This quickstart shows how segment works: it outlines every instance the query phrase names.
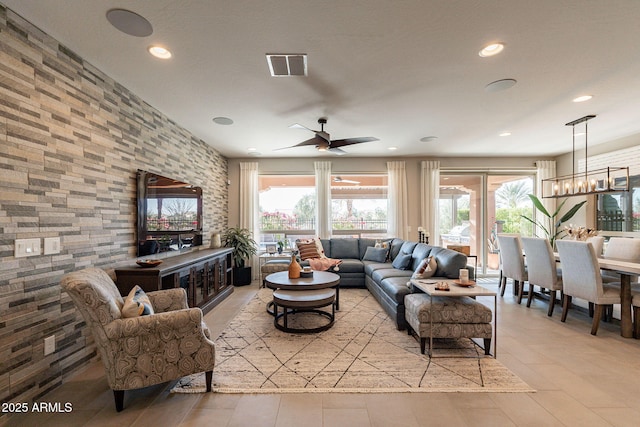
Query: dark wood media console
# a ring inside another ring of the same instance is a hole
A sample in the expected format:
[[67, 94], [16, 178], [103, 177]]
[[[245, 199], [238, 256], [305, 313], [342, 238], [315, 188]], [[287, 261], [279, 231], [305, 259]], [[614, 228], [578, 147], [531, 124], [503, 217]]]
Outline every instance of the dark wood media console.
[[117, 286], [122, 296], [126, 296], [135, 285], [139, 285], [145, 292], [181, 287], [187, 291], [188, 302], [190, 307], [200, 307], [205, 313], [215, 306], [233, 292], [232, 253], [233, 249], [229, 248], [203, 249], [163, 259], [161, 264], [155, 267], [147, 268], [136, 266], [116, 268]]

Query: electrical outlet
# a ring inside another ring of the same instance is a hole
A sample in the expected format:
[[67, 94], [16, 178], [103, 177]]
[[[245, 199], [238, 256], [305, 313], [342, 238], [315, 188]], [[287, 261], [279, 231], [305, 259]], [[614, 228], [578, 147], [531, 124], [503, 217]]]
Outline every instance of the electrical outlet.
[[55, 341], [55, 334], [44, 339], [44, 356], [54, 353], [56, 344]]
[[60, 237], [51, 237], [47, 238], [44, 238], [44, 255], [56, 254], [60, 253]]

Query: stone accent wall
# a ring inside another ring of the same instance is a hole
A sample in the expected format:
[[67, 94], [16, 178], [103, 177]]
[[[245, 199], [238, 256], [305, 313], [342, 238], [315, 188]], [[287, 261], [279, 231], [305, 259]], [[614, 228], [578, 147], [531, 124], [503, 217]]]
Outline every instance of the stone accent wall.
[[[67, 295], [61, 292], [58, 282], [62, 274], [89, 266], [98, 266], [110, 271], [118, 265], [131, 265], [136, 253], [136, 170], [143, 169], [200, 186], [204, 194], [204, 246], [208, 246], [211, 232], [226, 227], [228, 211], [228, 162], [221, 154], [49, 36], [0, 4], [0, 401], [26, 402], [38, 399], [62, 382], [63, 378], [97, 355], [91, 337]], [[61, 254], [14, 259], [14, 239], [43, 237], [61, 237]], [[44, 338], [56, 334], [56, 352], [44, 357]]]

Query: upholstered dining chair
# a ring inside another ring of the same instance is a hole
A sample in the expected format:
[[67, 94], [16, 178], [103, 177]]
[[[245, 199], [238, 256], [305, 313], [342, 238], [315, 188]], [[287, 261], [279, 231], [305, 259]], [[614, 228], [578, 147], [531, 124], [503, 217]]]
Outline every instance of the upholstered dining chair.
[[591, 244], [581, 241], [558, 240], [556, 243], [562, 268], [563, 292], [563, 308], [561, 321], [565, 323], [572, 297], [583, 299], [595, 305], [595, 311], [593, 317], [591, 334], [596, 336], [605, 306], [621, 303], [619, 287], [603, 284], [595, 250]]
[[215, 348], [203, 319], [202, 311], [198, 308], [188, 308], [185, 289], [179, 288], [146, 293], [156, 314], [124, 318], [121, 312], [124, 302], [115, 284], [106, 272], [98, 268], [88, 268], [62, 276], [61, 286], [69, 295], [86, 322], [92, 333], [105, 369], [107, 381], [114, 394], [116, 410], [120, 412], [124, 406], [124, 391], [153, 385], [178, 379], [191, 374], [206, 372], [206, 383], [207, 391], [211, 390], [212, 372], [215, 360]]
[[[527, 269], [530, 289], [534, 285], [544, 288], [549, 289], [550, 298], [548, 312], [548, 316], [552, 316], [556, 298], [557, 291], [562, 291], [562, 279], [561, 272], [557, 269], [554, 255], [550, 244], [548, 240], [543, 238], [536, 238], [524, 237], [521, 239], [523, 245], [527, 263]], [[531, 298], [527, 300], [527, 306], [530, 306]]]
[[597, 257], [602, 257], [603, 255], [604, 243], [604, 237], [602, 236], [591, 236], [593, 237], [589, 237], [585, 240], [589, 243], [591, 243], [594, 248]]
[[[608, 242], [605, 250], [603, 256], [605, 258], [636, 262], [640, 262], [640, 239], [620, 237], [611, 237]], [[601, 271], [602, 276], [604, 283], [619, 282], [619, 275], [615, 273], [607, 271]], [[638, 278], [632, 279], [632, 282], [637, 282]]]
[[[498, 239], [502, 264], [502, 279], [500, 285], [500, 294], [504, 297], [507, 279], [513, 279], [514, 291], [517, 290], [517, 299], [519, 305], [523, 297], [524, 287], [524, 282], [528, 280], [528, 274], [525, 265], [521, 241], [519, 235], [513, 235], [499, 234]], [[530, 284], [529, 288], [528, 299], [531, 300], [532, 296], [532, 287]]]

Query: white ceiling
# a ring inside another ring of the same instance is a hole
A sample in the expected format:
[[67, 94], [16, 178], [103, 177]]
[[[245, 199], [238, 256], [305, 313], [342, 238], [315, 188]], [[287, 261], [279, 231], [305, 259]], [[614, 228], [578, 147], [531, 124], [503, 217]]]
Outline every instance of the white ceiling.
[[[307, 131], [287, 128], [295, 122], [318, 130], [317, 117], [328, 116], [326, 128], [333, 139], [375, 135], [380, 141], [345, 147], [350, 156], [533, 156], [562, 154], [571, 150], [571, 130], [563, 124], [591, 113], [599, 116], [589, 123], [589, 146], [639, 133], [640, 65], [640, 0], [325, 0], [321, 1], [283, 0], [0, 0], [14, 10], [228, 157], [246, 157], [248, 147], [255, 147], [262, 157], [321, 156], [311, 146], [273, 152], [314, 136]], [[269, 75], [265, 53], [308, 53], [309, 77], [274, 78]], [[104, 16], [111, 8], [125, 8], [146, 17], [155, 29], [151, 36], [138, 38], [117, 31]], [[145, 49], [155, 43], [166, 45], [175, 55], [166, 62], [150, 56]], [[477, 53], [484, 45], [497, 41], [505, 42], [505, 51], [496, 57], [482, 58]], [[483, 89], [489, 83], [507, 77], [519, 82], [509, 90], [491, 93]], [[229, 127], [211, 122], [215, 116], [227, 116], [236, 122]], [[574, 96], [590, 93], [595, 98], [582, 104], [571, 103]], [[420, 138], [433, 135], [439, 138], [433, 142], [419, 142]], [[513, 132], [511, 137], [498, 137], [503, 130]]]

